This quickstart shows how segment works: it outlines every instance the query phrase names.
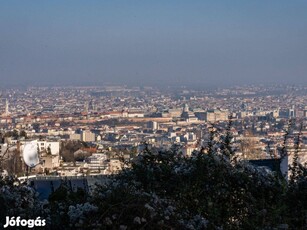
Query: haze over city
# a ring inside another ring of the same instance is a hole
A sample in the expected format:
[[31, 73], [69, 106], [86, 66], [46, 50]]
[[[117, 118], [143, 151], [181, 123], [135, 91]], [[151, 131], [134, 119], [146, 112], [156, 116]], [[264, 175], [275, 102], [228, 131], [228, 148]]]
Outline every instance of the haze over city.
[[307, 1], [265, 0], [250, 1], [244, 0], [193, 1], [173, 0], [109, 0], [64, 0], [1, 0], [0, 8], [0, 228], [18, 229], [23, 228], [64, 229], [89, 229], [150, 230], [163, 229], [216, 230], [252, 229], [307, 230]]
[[166, 85], [183, 85], [203, 87], [243, 84], [272, 84], [276, 83], [291, 84], [306, 84], [307, 58], [307, 1], [159, 1], [17, 1], [13, 0], [0, 2], [0, 74], [1, 86], [62, 85], [93, 85], [116, 84], [165, 86]]

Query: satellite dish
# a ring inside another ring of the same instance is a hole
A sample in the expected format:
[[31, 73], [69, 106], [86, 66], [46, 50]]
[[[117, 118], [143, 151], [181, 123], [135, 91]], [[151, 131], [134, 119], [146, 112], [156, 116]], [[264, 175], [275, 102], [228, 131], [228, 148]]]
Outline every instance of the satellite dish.
[[26, 142], [25, 144], [23, 152], [23, 157], [25, 164], [29, 166], [29, 167], [33, 167], [39, 164], [38, 152], [37, 141]]

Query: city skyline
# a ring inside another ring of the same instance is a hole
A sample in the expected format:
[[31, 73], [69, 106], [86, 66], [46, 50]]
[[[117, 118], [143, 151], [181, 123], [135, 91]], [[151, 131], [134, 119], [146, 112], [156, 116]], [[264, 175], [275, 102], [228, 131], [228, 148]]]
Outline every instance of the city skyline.
[[254, 1], [238, 0], [226, 1], [142, 0], [114, 0], [110, 1], [90, 0], [27, 0], [0, 0], [0, 224], [3, 228], [86, 229], [225, 229], [306, 229], [307, 223], [307, 32], [307, 1], [265, 0]]

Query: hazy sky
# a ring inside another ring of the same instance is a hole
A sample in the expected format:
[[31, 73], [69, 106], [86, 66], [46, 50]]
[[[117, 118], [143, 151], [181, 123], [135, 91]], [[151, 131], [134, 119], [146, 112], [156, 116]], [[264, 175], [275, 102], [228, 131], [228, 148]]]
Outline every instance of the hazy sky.
[[270, 83], [280, 82], [285, 83], [307, 84], [307, 0], [240, 0], [209, 1], [201, 0], [174, 0], [130, 1], [104, 0], [64, 0], [0, 0], [0, 85], [41, 84], [71, 85], [92, 84], [167, 85], [192, 85], [203, 86], [235, 84]]

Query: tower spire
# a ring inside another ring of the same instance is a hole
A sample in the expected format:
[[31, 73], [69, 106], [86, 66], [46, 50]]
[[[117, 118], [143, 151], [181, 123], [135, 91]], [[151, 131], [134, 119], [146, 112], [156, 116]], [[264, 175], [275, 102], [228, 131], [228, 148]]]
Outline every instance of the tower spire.
[[6, 117], [8, 114], [9, 116], [9, 104], [8, 99], [6, 99], [5, 112]]

